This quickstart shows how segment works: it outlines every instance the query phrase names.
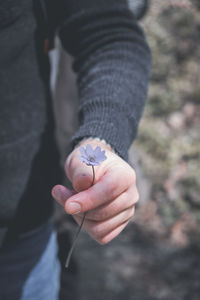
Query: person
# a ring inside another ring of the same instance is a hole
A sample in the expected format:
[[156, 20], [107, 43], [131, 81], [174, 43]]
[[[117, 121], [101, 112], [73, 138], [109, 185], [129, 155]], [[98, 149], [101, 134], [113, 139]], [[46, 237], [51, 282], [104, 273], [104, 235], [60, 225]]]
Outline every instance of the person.
[[[0, 256], [0, 299], [11, 300], [53, 300], [58, 299], [60, 266], [58, 262], [56, 236], [52, 219], [54, 208], [54, 198], [80, 224], [83, 213], [87, 212], [83, 228], [100, 244], [106, 244], [121, 232], [133, 216], [135, 204], [138, 200], [135, 172], [128, 162], [128, 148], [136, 136], [139, 121], [145, 104], [151, 61], [151, 54], [143, 32], [129, 6], [128, 1], [102, 0], [63, 0], [59, 2], [52, 1], [12, 0], [10, 1], [0, 1], [0, 43], [1, 47], [0, 60], [0, 138], [1, 142], [0, 149], [0, 239], [1, 243]], [[52, 36], [56, 30], [63, 46], [75, 59], [73, 67], [78, 76], [77, 81], [79, 96], [79, 128], [71, 140], [71, 151], [63, 169], [59, 166], [59, 154], [54, 135], [55, 125], [49, 86], [50, 67], [47, 51], [51, 46]], [[90, 187], [92, 179], [91, 169], [78, 159], [79, 147], [88, 145], [94, 147], [99, 146], [106, 151], [107, 158], [96, 170], [94, 186]], [[72, 183], [73, 191], [60, 184], [63, 171]]]

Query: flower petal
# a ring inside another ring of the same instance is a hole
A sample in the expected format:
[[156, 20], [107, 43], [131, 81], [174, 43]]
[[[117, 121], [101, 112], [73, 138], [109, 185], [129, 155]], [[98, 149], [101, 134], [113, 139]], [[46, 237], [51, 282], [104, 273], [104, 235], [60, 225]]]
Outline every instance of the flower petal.
[[101, 147], [99, 146], [97, 146], [94, 151], [94, 155], [97, 156], [101, 153]]
[[87, 160], [84, 156], [78, 156], [78, 157], [80, 161], [85, 163]]
[[87, 156], [87, 154], [85, 149], [82, 145], [79, 149], [82, 156]]
[[94, 152], [90, 144], [87, 144], [86, 147], [86, 152], [88, 157], [92, 157], [91, 156], [93, 157], [94, 156]]
[[98, 155], [97, 160], [99, 161], [103, 161], [107, 159], [106, 154], [105, 156], [105, 151], [103, 151]]

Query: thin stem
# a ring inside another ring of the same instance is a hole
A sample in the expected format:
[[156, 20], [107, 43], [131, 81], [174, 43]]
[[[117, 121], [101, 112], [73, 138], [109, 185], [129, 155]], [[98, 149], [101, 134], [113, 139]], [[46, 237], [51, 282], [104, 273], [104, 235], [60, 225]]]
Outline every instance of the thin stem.
[[[71, 248], [70, 249], [66, 260], [65, 267], [68, 268], [70, 262], [71, 256], [76, 244], [76, 242], [78, 238], [78, 237], [83, 225], [87, 212], [85, 212], [82, 219], [80, 226], [79, 226], [77, 231], [74, 237]], [[92, 164], [93, 177], [92, 181], [91, 186], [93, 186], [95, 179], [95, 174], [94, 167]]]
[[94, 166], [92, 164], [93, 177], [92, 181], [91, 186], [93, 186], [95, 179], [95, 175]]

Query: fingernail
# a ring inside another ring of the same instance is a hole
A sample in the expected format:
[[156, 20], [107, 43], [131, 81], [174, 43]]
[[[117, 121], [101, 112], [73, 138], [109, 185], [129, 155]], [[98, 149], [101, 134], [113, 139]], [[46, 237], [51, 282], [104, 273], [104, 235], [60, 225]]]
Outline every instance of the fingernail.
[[81, 212], [81, 207], [79, 203], [75, 202], [72, 202], [68, 204], [68, 212], [72, 214], [76, 214]]
[[61, 198], [61, 194], [60, 190], [56, 189], [54, 190], [53, 191], [53, 195], [54, 195], [56, 199], [60, 200]]

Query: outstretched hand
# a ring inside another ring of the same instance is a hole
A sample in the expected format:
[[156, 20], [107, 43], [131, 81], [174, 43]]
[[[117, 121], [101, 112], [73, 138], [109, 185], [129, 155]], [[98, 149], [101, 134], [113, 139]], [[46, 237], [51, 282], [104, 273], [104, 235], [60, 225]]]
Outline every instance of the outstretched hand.
[[106, 150], [107, 159], [100, 164], [102, 165], [95, 167], [95, 179], [93, 187], [91, 185], [93, 177], [92, 168], [86, 165], [79, 160], [80, 152], [78, 147], [74, 149], [68, 157], [65, 164], [65, 171], [68, 178], [71, 182], [73, 187], [73, 191], [61, 185], [54, 186], [52, 190], [52, 195], [59, 204], [63, 206], [67, 213], [72, 215], [76, 222], [80, 225], [81, 221], [83, 217], [83, 213], [87, 212], [83, 227], [91, 237], [101, 244], [106, 244], [118, 235], [125, 227], [133, 216], [134, 215], [135, 205], [139, 197], [136, 185], [136, 176], [134, 171], [130, 165], [113, 152], [111, 148], [102, 142], [91, 139], [84, 140], [80, 145], [85, 146], [89, 143], [93, 148], [100, 146], [102, 150]]

